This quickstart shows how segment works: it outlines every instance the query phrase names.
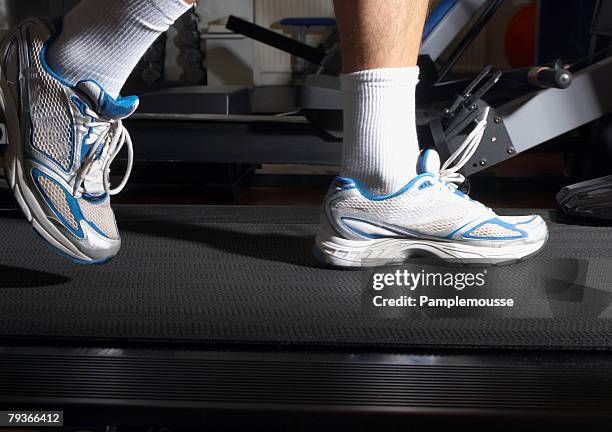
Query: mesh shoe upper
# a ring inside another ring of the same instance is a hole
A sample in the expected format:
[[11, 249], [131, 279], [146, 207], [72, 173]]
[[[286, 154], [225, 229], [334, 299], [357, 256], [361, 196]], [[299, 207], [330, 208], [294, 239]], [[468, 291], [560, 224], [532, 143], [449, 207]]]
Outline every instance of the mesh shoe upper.
[[32, 125], [32, 131], [31, 140], [32, 146], [56, 163], [62, 169], [67, 172], [72, 168], [75, 162], [74, 158], [75, 152], [75, 132], [73, 124], [72, 108], [64, 87], [60, 82], [44, 71], [41, 55], [45, 42], [48, 38], [41, 26], [32, 26], [27, 29], [30, 46], [30, 59], [31, 63], [28, 89], [30, 118]]
[[110, 198], [106, 196], [95, 198], [76, 198], [56, 180], [47, 174], [37, 169], [32, 169], [32, 176], [45, 201], [57, 220], [63, 224], [71, 233], [80, 238], [84, 236], [81, 224], [84, 220], [98, 233], [112, 240], [119, 239], [119, 235], [113, 211], [110, 206]]
[[45, 196], [50, 202], [56, 212], [65, 220], [67, 224], [75, 230], [78, 230], [78, 224], [75, 216], [70, 208], [69, 200], [69, 196], [65, 190], [55, 181], [41, 173], [42, 174], [35, 175], [35, 179]]

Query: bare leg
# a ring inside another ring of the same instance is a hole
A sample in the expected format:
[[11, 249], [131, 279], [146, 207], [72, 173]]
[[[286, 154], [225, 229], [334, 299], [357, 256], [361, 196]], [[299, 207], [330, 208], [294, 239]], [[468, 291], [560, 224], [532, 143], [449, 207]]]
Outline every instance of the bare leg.
[[335, 0], [334, 4], [340, 37], [342, 41], [343, 67], [344, 73], [377, 68], [394, 68], [415, 66], [417, 59], [425, 20], [428, 8], [428, 0]]

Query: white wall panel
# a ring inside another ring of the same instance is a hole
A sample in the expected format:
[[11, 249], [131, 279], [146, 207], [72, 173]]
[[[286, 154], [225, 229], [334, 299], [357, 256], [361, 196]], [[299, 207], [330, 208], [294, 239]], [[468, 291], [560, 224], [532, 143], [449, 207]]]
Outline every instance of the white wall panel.
[[[330, 17], [334, 15], [332, 0], [254, 0], [254, 12], [256, 24], [278, 31], [284, 31], [276, 24], [282, 19], [288, 17]], [[289, 81], [292, 71], [291, 56], [277, 49], [260, 44], [256, 44], [259, 60], [260, 77], [256, 77], [256, 81], [263, 85], [270, 84], [282, 84]], [[307, 40], [311, 45], [318, 42], [316, 35]]]

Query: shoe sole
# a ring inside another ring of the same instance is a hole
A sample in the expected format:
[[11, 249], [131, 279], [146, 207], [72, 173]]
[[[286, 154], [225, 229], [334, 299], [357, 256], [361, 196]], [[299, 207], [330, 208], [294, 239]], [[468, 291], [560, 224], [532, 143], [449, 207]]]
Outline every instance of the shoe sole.
[[317, 236], [314, 251], [315, 257], [320, 261], [330, 266], [340, 268], [366, 268], [393, 265], [402, 265], [418, 259], [433, 258], [445, 264], [483, 267], [509, 265], [528, 259], [541, 251], [548, 238], [548, 232], [543, 240], [529, 244], [501, 247], [487, 247], [455, 242], [413, 239], [402, 239], [348, 240], [335, 237], [327, 237]]
[[[8, 183], [12, 190], [17, 203], [25, 217], [31, 224], [36, 234], [45, 241], [52, 251], [79, 264], [103, 264], [113, 257], [97, 259], [88, 256], [80, 251], [50, 222], [41, 206], [28, 187], [24, 177], [23, 167], [24, 153], [20, 130], [19, 121], [16, 115], [17, 106], [5, 80], [0, 80], [0, 108], [5, 116], [7, 133], [8, 149], [6, 156], [6, 175]], [[4, 41], [1, 41], [0, 46], [4, 46]]]

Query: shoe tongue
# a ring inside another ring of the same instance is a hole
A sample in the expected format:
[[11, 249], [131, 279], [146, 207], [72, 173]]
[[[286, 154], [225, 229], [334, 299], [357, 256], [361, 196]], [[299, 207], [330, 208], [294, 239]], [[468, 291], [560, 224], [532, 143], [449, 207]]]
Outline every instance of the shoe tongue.
[[418, 175], [426, 173], [430, 173], [434, 174], [440, 171], [441, 164], [439, 155], [436, 150], [429, 148], [422, 151], [419, 156], [417, 163], [417, 173]]
[[[114, 120], [119, 120], [128, 117], [137, 109], [139, 102], [139, 98], [135, 96], [113, 99], [98, 83], [88, 80], [79, 82], [76, 87], [80, 92], [84, 103], [92, 110], [105, 119]], [[96, 152], [96, 157], [83, 182], [84, 193], [82, 198], [87, 199], [91, 198], [98, 199], [105, 195], [103, 180], [103, 171], [105, 160], [103, 154], [107, 144], [105, 140], [98, 148]], [[95, 140], [99, 137], [98, 134], [102, 133], [106, 135], [102, 139], [109, 140], [108, 131], [97, 130], [89, 131], [90, 138]], [[84, 157], [90, 150], [91, 145], [85, 143], [82, 148], [82, 156]]]
[[114, 99], [104, 91], [100, 85], [93, 81], [88, 80], [79, 82], [76, 87], [87, 96], [90, 107], [97, 113], [109, 119], [117, 120], [125, 118], [131, 115], [138, 108], [139, 100], [137, 96], [120, 97]]

